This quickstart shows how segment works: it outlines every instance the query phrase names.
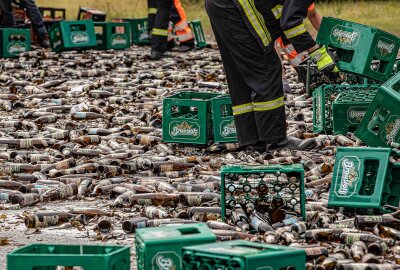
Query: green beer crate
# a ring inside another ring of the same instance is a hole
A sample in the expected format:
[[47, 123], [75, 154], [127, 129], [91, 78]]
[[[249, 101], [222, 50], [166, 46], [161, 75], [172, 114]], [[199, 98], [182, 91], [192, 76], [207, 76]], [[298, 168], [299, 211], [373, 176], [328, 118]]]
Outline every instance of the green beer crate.
[[397, 167], [389, 172], [389, 159], [391, 152], [391, 148], [373, 148], [339, 147], [336, 156], [328, 205], [330, 207], [344, 207], [354, 209], [373, 209], [385, 212], [384, 205], [398, 202], [400, 194], [397, 192], [399, 189], [399, 176], [400, 167]]
[[57, 268], [57, 266], [79, 266], [87, 270], [130, 270], [130, 248], [122, 246], [81, 245], [65, 245], [43, 244], [31, 244], [13, 251], [7, 255], [8, 270], [34, 270], [38, 269], [43, 270], [53, 270]]
[[120, 22], [128, 22], [130, 23], [131, 33], [131, 43], [137, 45], [146, 45], [150, 44], [149, 31], [148, 26], [148, 22], [147, 18], [116, 18], [111, 21]]
[[236, 129], [233, 116], [232, 107], [232, 103], [229, 95], [222, 95], [215, 98], [211, 99], [212, 113], [213, 125], [214, 141], [218, 143], [229, 142], [237, 142], [237, 136]]
[[200, 49], [206, 47], [210, 47], [210, 46], [206, 41], [206, 37], [203, 30], [202, 25], [200, 20], [194, 20], [189, 22], [189, 25], [194, 35], [195, 39], [195, 45], [196, 49]]
[[[324, 17], [321, 24], [317, 39], [317, 43], [322, 44], [335, 49], [340, 60], [337, 62], [339, 69], [368, 77], [381, 81], [386, 81], [391, 75], [393, 68], [399, 49], [400, 39], [396, 36], [378, 29], [360, 24], [351, 22], [329, 17]], [[378, 63], [375, 68], [372, 68], [372, 64], [377, 61]]]
[[379, 87], [376, 85], [371, 85], [368, 84], [364, 85], [323, 85], [319, 87], [312, 93], [313, 105], [313, 133], [319, 133], [323, 132], [328, 133], [332, 133], [333, 129], [332, 106], [334, 101], [338, 95], [343, 92], [350, 91], [376, 91]]
[[7, 58], [18, 56], [18, 54], [31, 50], [31, 41], [30, 30], [28, 29], [4, 28], [0, 28], [0, 57]]
[[305, 206], [304, 183], [304, 170], [302, 165], [298, 164], [291, 165], [270, 165], [248, 166], [243, 165], [223, 166], [221, 170], [221, 215], [223, 220], [227, 220], [227, 210], [233, 210], [239, 205], [244, 209], [248, 203], [252, 204], [257, 208], [264, 209], [269, 208], [278, 200], [283, 202], [284, 206], [284, 210], [296, 213], [306, 219]]
[[183, 248], [183, 269], [186, 270], [258, 270], [280, 270], [287, 269], [304, 270], [306, 263], [306, 254], [304, 250], [275, 245], [269, 245], [241, 240], [191, 246]]
[[374, 147], [382, 146], [383, 147], [387, 146], [387, 141], [396, 142], [400, 142], [400, 73], [399, 73], [381, 86], [379, 90], [368, 109], [364, 117], [355, 133], [356, 136], [369, 146]]
[[58, 52], [68, 50], [83, 49], [87, 49], [96, 47], [97, 43], [96, 35], [95, 33], [94, 24], [92, 20], [83, 20], [81, 21], [61, 21], [52, 26], [49, 31], [50, 41], [51, 47], [54, 51]]
[[198, 92], [180, 92], [164, 99], [163, 102], [163, 111], [162, 126], [163, 132], [162, 137], [164, 142], [170, 142], [194, 144], [206, 144], [213, 139], [211, 104], [211, 99], [220, 95], [218, 93]]
[[333, 135], [341, 134], [345, 135], [349, 132], [355, 132], [358, 126], [365, 114], [368, 108], [376, 94], [378, 90], [364, 91], [359, 91], [349, 90], [351, 91], [342, 92], [337, 96], [333, 103], [332, 107], [333, 129]]
[[96, 22], [94, 23], [97, 41], [97, 49], [101, 50], [105, 50], [112, 49], [117, 50], [126, 49], [130, 47], [130, 24], [122, 22]]
[[137, 268], [143, 270], [162, 270], [167, 269], [182, 270], [182, 247], [187, 246], [216, 242], [216, 236], [211, 231], [206, 224], [202, 223], [198, 224], [189, 224], [177, 226], [172, 226], [148, 228], [136, 229], [135, 240], [137, 263]]

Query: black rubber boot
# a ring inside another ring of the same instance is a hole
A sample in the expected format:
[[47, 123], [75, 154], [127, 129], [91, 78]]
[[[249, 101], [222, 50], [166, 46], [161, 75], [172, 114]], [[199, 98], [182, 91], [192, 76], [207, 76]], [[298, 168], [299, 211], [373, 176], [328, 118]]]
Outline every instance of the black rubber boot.
[[274, 151], [283, 149], [296, 150], [309, 150], [313, 149], [316, 145], [316, 142], [314, 138], [303, 140], [293, 137], [286, 137], [285, 139], [277, 143], [270, 144], [266, 146], [266, 151]]
[[43, 48], [50, 48], [50, 45], [48, 40], [46, 36], [46, 34], [38, 34], [37, 37], [37, 41], [39, 45]]
[[172, 51], [181, 52], [186, 52], [190, 51], [194, 49], [194, 40], [191, 41], [182, 43], [178, 47], [174, 48], [174, 50]]

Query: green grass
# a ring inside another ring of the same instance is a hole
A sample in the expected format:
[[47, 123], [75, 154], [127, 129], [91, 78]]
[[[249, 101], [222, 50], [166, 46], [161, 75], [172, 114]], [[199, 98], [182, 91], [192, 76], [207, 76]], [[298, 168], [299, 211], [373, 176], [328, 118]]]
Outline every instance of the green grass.
[[[400, 1], [396, 0], [379, 2], [372, 1], [368, 2], [363, 1], [355, 2], [319, 3], [316, 7], [318, 11], [324, 16], [329, 16], [336, 17], [368, 25], [374, 26], [381, 29], [395, 34], [400, 35], [400, 20], [399, 16], [400, 6]], [[69, 0], [65, 1], [43, 0], [37, 0], [37, 5], [50, 7], [54, 6], [66, 8], [68, 19], [76, 19], [79, 6], [86, 6], [96, 8], [101, 10], [107, 12], [109, 19], [115, 17], [141, 17], [146, 16], [147, 8], [147, 0]], [[183, 0], [184, 7], [187, 13], [188, 19], [198, 18], [202, 20], [206, 32], [210, 33], [210, 24], [204, 9], [204, 0], [201, 0], [197, 3], [190, 2]]]

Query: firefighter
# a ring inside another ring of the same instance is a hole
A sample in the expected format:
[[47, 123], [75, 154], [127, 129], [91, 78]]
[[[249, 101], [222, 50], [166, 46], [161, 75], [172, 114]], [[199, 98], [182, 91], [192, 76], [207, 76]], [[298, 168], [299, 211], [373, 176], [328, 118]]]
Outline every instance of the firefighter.
[[284, 98], [282, 86], [282, 74], [281, 61], [273, 46], [275, 40], [281, 36], [285, 36], [299, 53], [307, 51], [316, 62], [319, 69], [329, 72], [338, 72], [335, 63], [324, 47], [319, 47], [305, 29], [303, 22], [307, 15], [307, 9], [314, 0], [269, 0], [206, 0], [206, 9], [219, 47], [225, 70], [233, 106], [232, 108], [240, 146], [248, 150], [261, 152], [283, 148], [294, 149], [305, 149], [312, 146], [313, 142], [309, 140], [304, 141], [286, 136], [286, 128]]
[[[37, 35], [37, 40], [40, 46], [44, 48], [50, 48], [49, 43], [46, 37], [47, 31], [44, 24], [43, 19], [37, 6], [36, 5], [34, 0], [21, 0], [22, 5], [26, 10], [32, 25], [33, 30]], [[15, 19], [12, 12], [12, 0], [0, 0], [0, 8], [2, 12], [2, 21], [3, 27], [15, 27], [16, 25]]]
[[[179, 0], [149, 0], [149, 15], [156, 13], [153, 20], [153, 16], [149, 16], [149, 28], [152, 28], [151, 37], [151, 59], [159, 59], [163, 57], [168, 48], [168, 41], [173, 40], [172, 32], [172, 28], [177, 36], [178, 41], [180, 45], [176, 51], [185, 52], [194, 48], [194, 37], [192, 32], [188, 25], [185, 12]], [[172, 22], [173, 26], [169, 28], [170, 21]]]

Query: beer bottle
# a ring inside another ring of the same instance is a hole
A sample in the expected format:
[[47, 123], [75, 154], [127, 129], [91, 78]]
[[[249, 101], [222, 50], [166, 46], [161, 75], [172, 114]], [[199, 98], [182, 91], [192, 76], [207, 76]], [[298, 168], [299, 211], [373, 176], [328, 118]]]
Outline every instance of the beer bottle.
[[359, 215], [355, 217], [355, 225], [357, 229], [363, 230], [372, 231], [377, 224], [381, 224], [384, 226], [386, 226], [394, 228], [400, 228], [400, 220], [393, 217], [392, 215], [388, 214], [383, 214], [385, 215], [375, 216], [363, 216]]
[[147, 222], [149, 219], [145, 217], [137, 217], [132, 219], [126, 220], [122, 223], [122, 228], [125, 233], [134, 233], [137, 228], [142, 228], [147, 227]]
[[350, 250], [351, 254], [352, 257], [355, 262], [360, 262], [367, 250], [367, 247], [365, 243], [361, 241], [355, 241], [351, 246]]

